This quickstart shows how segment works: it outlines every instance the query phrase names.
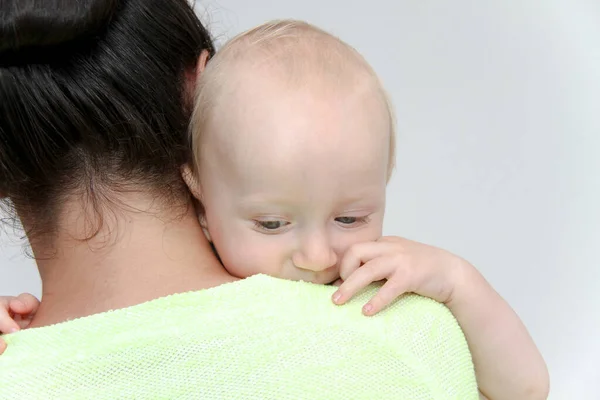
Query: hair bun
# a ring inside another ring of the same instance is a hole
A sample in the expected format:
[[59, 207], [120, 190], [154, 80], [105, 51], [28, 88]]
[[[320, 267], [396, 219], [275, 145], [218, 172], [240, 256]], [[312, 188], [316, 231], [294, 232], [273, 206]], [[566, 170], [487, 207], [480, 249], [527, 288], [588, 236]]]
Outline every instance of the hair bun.
[[90, 38], [102, 31], [116, 11], [119, 0], [3, 0], [0, 4], [0, 64], [10, 63], [24, 57], [23, 62], [27, 62], [37, 54], [41, 56], [55, 47], [61, 47]]

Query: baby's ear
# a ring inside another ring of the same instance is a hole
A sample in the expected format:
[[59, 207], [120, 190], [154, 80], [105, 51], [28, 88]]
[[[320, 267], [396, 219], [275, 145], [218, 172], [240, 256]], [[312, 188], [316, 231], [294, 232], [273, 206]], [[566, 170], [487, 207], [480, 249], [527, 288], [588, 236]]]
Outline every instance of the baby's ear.
[[201, 193], [200, 186], [199, 182], [191, 167], [187, 164], [181, 167], [181, 174], [183, 179], [191, 193], [199, 202]]
[[193, 172], [192, 168], [186, 164], [181, 169], [181, 174], [183, 179], [193, 196], [197, 201], [196, 208], [198, 212], [198, 216], [200, 224], [205, 236], [209, 242], [212, 242], [210, 234], [208, 228], [205, 213], [205, 209], [201, 202], [201, 194], [200, 185], [196, 176]]
[[212, 243], [212, 239], [208, 227], [206, 218], [205, 213], [201, 213], [198, 217], [199, 217], [200, 226], [201, 226], [203, 232], [209, 243]]
[[210, 54], [208, 50], [203, 50], [200, 55], [198, 61], [196, 69], [196, 76], [198, 77], [203, 73], [210, 58]]

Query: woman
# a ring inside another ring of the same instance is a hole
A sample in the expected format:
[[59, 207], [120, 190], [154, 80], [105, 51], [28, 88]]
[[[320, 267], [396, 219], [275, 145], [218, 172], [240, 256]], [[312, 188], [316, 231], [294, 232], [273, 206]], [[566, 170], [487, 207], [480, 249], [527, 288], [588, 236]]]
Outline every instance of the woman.
[[339, 310], [329, 304], [329, 288], [256, 276], [239, 282], [222, 268], [202, 233], [191, 197], [179, 172], [189, 159], [186, 131], [195, 79], [214, 50], [208, 35], [185, 0], [15, 0], [2, 3], [0, 33], [0, 191], [10, 199], [28, 235], [43, 283], [43, 301], [28, 330], [7, 337], [8, 349], [0, 359], [0, 397], [5, 398], [407, 398], [478, 398], [473, 369], [463, 333], [447, 310], [432, 301], [409, 296], [378, 319], [358, 318], [364, 297]]

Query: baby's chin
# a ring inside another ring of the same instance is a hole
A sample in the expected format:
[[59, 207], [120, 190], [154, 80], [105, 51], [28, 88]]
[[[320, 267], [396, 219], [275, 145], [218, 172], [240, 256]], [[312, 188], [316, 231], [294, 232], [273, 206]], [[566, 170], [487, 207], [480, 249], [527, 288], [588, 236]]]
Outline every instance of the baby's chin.
[[[334, 285], [338, 286], [342, 282], [339, 275], [339, 270], [336, 266], [322, 271], [308, 271], [294, 268], [286, 271], [281, 271], [280, 273], [258, 272], [257, 273], [268, 275], [276, 278], [293, 281], [300, 281], [322, 285]], [[251, 275], [237, 274], [233, 271], [228, 269], [229, 273], [241, 279], [246, 278]]]
[[305, 273], [299, 274], [293, 276], [283, 277], [280, 278], [284, 279], [299, 281], [310, 282], [315, 284], [328, 285], [336, 283], [339, 279], [339, 274], [337, 270], [335, 271], [326, 271]]

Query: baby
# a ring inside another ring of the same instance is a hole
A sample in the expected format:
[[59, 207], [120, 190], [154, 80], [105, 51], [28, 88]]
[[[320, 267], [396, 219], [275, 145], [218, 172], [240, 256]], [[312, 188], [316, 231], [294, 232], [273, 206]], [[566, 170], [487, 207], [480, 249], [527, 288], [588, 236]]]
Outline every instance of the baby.
[[[341, 305], [373, 281], [387, 281], [362, 310], [367, 315], [376, 314], [405, 292], [414, 292], [446, 304], [457, 318], [468, 340], [474, 359], [480, 391], [489, 399], [544, 399], [547, 395], [547, 371], [543, 360], [521, 322], [510, 308], [469, 263], [445, 251], [397, 237], [382, 237], [387, 184], [394, 166], [395, 135], [392, 109], [381, 83], [368, 63], [352, 48], [338, 39], [308, 24], [295, 21], [277, 21], [262, 25], [233, 39], [201, 71], [190, 131], [194, 159], [192, 167], [183, 168], [184, 179], [201, 205], [200, 220], [204, 231], [228, 272], [240, 278], [260, 274], [321, 284], [340, 283], [332, 301]], [[19, 319], [36, 310], [35, 302], [25, 295], [25, 305], [15, 298], [3, 298], [4, 309]], [[14, 323], [6, 312], [1, 317], [0, 329]]]

